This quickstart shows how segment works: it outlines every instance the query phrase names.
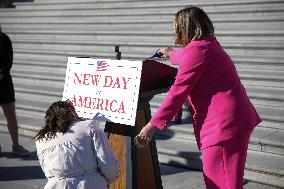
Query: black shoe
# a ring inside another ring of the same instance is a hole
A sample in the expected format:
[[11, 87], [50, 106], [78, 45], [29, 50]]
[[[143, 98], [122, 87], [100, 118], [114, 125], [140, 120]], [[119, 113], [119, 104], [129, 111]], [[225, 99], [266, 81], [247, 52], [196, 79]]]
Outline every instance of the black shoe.
[[20, 145], [13, 145], [12, 147], [12, 151], [13, 155], [21, 157], [29, 156], [30, 154], [31, 153], [22, 146]]

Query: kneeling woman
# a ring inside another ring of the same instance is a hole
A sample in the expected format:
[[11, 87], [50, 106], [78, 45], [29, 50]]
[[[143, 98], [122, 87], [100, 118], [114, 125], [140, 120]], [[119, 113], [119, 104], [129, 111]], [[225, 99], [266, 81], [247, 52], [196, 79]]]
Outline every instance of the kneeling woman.
[[119, 174], [119, 165], [112, 152], [105, 135], [96, 125], [94, 120], [83, 120], [79, 118], [72, 103], [68, 101], [59, 101], [53, 103], [46, 112], [45, 121], [45, 126], [38, 133], [35, 137], [38, 157], [44, 173], [48, 180], [45, 189], [62, 189], [66, 188], [71, 189], [92, 189], [96, 188], [103, 189], [107, 189], [109, 184], [113, 182]]

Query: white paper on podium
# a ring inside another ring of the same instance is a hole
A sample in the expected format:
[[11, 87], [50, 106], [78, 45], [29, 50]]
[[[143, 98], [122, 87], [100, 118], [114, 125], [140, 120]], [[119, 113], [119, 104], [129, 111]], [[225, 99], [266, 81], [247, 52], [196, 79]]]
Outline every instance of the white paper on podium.
[[115, 60], [105, 59], [79, 58], [70, 57], [68, 59], [65, 82], [62, 101], [69, 99], [73, 104], [79, 116], [86, 118], [92, 118], [96, 115], [103, 116], [107, 121], [134, 126], [135, 122], [141, 75], [142, 65], [142, 61]]

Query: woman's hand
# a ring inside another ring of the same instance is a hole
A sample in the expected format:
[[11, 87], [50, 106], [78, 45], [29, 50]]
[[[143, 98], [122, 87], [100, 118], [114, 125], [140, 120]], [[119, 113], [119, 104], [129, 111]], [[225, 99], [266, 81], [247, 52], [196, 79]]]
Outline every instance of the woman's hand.
[[170, 57], [170, 53], [173, 49], [169, 47], [165, 48], [161, 48], [159, 51], [162, 53], [164, 58], [166, 58]]
[[144, 140], [150, 142], [157, 129], [156, 127], [149, 122], [146, 126], [143, 127], [138, 136], [141, 140]]

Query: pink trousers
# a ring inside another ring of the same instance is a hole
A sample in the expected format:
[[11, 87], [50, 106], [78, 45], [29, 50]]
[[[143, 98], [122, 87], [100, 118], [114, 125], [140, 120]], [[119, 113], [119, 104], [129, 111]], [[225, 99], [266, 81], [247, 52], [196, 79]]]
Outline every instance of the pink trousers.
[[207, 189], [243, 189], [243, 178], [248, 146], [249, 140], [251, 133], [247, 133], [249, 134], [242, 135], [216, 145], [203, 149], [202, 152], [203, 171], [205, 184]]

